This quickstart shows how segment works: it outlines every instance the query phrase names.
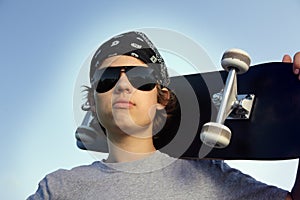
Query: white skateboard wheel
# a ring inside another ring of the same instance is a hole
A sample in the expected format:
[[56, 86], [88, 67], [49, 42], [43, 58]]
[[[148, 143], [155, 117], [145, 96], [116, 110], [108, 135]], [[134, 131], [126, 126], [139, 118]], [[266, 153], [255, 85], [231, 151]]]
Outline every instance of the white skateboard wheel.
[[75, 135], [76, 139], [84, 143], [93, 143], [95, 142], [95, 138], [97, 135], [97, 133], [93, 128], [85, 126], [79, 126], [76, 130]]
[[248, 53], [240, 49], [230, 49], [224, 52], [221, 62], [222, 67], [227, 71], [228, 71], [233, 68], [235, 68], [236, 69], [238, 74], [241, 74], [247, 72], [249, 68], [251, 61], [251, 59]]
[[204, 124], [202, 128], [202, 130], [200, 136], [201, 141], [208, 146], [216, 148], [224, 148], [229, 145], [231, 137], [231, 132], [229, 128], [222, 124], [217, 123], [213, 122], [209, 122], [205, 124]]

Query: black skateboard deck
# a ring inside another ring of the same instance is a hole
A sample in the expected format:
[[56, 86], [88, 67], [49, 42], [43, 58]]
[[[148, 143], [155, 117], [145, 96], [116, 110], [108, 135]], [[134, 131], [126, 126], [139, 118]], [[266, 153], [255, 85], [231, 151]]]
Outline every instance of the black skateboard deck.
[[[225, 125], [231, 130], [232, 134], [230, 144], [225, 148], [221, 149], [211, 148], [203, 144], [200, 139], [200, 134], [202, 126], [216, 117], [218, 110], [211, 100], [213, 94], [220, 92], [223, 88], [228, 73], [225, 71], [219, 71], [206, 73], [186, 75], [182, 77], [172, 77], [170, 87], [178, 98], [178, 107], [173, 113], [173, 121], [168, 122], [164, 129], [154, 137], [154, 145], [163, 152], [175, 157], [195, 159], [203, 158], [218, 159], [268, 160], [274, 160], [291, 159], [300, 157], [300, 82], [292, 72], [292, 64], [288, 63], [274, 62], [256, 65], [249, 68], [248, 72], [237, 76], [237, 80], [238, 94], [255, 94], [254, 104], [249, 119], [229, 120], [225, 120]], [[88, 149], [97, 151], [96, 145], [89, 145], [94, 147], [89, 148], [81, 142], [79, 137], [77, 137], [77, 146], [82, 149]], [[187, 82], [191, 87], [195, 95], [197, 106], [194, 100], [190, 100], [190, 89], [186, 88]], [[180, 123], [184, 124], [183, 129]]]

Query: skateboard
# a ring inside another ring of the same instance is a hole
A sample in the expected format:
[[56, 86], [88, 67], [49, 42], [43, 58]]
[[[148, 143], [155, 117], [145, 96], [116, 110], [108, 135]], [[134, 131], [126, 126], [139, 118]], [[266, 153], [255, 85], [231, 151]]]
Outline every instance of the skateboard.
[[[172, 77], [169, 88], [174, 92], [178, 100], [176, 108], [172, 113], [172, 120], [168, 120], [162, 130], [152, 138], [157, 149], [174, 157], [193, 159], [203, 159], [201, 158], [232, 160], [238, 159], [247, 160], [279, 160], [300, 158], [300, 133], [298, 124], [300, 119], [300, 82], [292, 72], [292, 64], [278, 62], [264, 63], [250, 67], [250, 58], [247, 53], [234, 49], [225, 52], [222, 59], [222, 66], [226, 70]], [[81, 149], [86, 149], [101, 152], [108, 152], [105, 143], [105, 136], [99, 124], [94, 120], [88, 111], [82, 124], [76, 131], [77, 146]]]

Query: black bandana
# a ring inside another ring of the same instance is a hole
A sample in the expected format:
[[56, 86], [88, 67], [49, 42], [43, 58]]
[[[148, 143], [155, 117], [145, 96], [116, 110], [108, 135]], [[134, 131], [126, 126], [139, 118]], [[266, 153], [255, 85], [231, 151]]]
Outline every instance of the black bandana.
[[169, 82], [169, 78], [166, 66], [164, 61], [160, 54], [156, 48], [144, 33], [140, 32], [128, 32], [116, 36], [101, 45], [95, 53], [92, 59], [90, 69], [90, 81], [93, 82], [92, 78], [96, 69], [100, 66], [103, 61], [107, 58], [118, 55], [126, 55], [134, 57], [139, 59], [145, 63], [150, 67], [153, 68], [158, 78], [159, 83], [163, 86], [168, 86]]

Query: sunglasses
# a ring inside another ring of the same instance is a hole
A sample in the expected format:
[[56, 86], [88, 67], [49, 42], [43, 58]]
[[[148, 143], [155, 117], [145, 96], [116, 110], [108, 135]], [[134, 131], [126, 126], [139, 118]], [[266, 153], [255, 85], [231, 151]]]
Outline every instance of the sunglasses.
[[152, 68], [141, 66], [119, 66], [115, 67], [109, 67], [96, 70], [92, 79], [96, 81], [91, 82], [94, 89], [95, 88], [98, 93], [103, 93], [108, 91], [112, 89], [116, 84], [120, 78], [121, 74], [121, 72], [125, 72], [126, 75], [131, 85], [135, 88], [142, 91], [151, 91], [156, 86], [157, 80], [156, 76], [154, 75], [154, 71]]

